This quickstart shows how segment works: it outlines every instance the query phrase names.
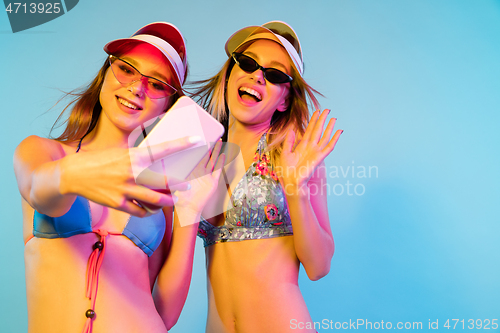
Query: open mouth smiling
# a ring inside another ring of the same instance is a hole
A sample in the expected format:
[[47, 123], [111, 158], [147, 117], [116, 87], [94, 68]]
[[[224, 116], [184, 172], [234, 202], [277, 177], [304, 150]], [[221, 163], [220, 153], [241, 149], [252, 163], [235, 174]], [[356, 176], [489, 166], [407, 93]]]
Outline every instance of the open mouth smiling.
[[136, 110], [142, 110], [142, 107], [127, 100], [121, 97], [117, 96], [116, 97], [119, 103], [131, 109]]
[[252, 98], [254, 101], [259, 102], [262, 100], [262, 95], [257, 91], [253, 89], [246, 87], [240, 87], [238, 91], [240, 97], [243, 98]]

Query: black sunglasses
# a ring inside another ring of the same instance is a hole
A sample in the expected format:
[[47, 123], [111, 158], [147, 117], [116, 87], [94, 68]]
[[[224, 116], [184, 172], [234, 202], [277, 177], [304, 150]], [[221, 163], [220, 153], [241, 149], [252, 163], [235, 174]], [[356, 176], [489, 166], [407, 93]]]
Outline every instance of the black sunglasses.
[[271, 83], [276, 84], [291, 82], [293, 78], [287, 74], [277, 69], [273, 68], [265, 68], [261, 66], [252, 58], [246, 55], [240, 53], [234, 52], [232, 56], [234, 60], [242, 70], [248, 73], [252, 73], [259, 69], [263, 72], [265, 79]]

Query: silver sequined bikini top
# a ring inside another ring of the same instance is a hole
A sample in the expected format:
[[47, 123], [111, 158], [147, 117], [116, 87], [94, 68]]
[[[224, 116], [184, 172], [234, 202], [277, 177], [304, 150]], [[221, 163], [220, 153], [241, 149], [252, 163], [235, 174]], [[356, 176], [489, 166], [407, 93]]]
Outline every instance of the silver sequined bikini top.
[[202, 217], [199, 225], [198, 236], [203, 239], [205, 247], [221, 242], [271, 238], [283, 236], [293, 235], [293, 230], [284, 191], [270, 163], [269, 152], [265, 152], [267, 145], [266, 134], [265, 132], [259, 141], [257, 150], [254, 157], [254, 161], [235, 188], [228, 205], [224, 225], [216, 227], [211, 224]]

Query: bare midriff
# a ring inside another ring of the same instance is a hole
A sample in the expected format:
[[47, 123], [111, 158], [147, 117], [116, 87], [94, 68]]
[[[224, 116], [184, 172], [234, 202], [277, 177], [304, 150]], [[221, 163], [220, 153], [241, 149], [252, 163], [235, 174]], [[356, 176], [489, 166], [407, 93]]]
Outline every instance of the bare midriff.
[[[69, 238], [48, 239], [34, 238], [27, 243], [25, 249], [25, 257], [29, 328], [29, 332], [48, 332], [81, 333], [87, 318], [85, 314], [90, 307], [90, 301], [86, 296], [87, 263], [92, 251], [92, 246], [100, 238], [93, 233], [73, 236]], [[99, 274], [92, 333], [115, 332], [167, 332], [164, 324], [157, 312], [152, 299], [149, 279], [147, 255], [124, 236], [108, 235], [107, 248]]]
[[291, 321], [295, 319], [299, 322], [310, 322], [311, 318], [299, 288], [298, 283], [299, 263], [294, 250], [293, 235], [275, 238], [219, 243], [206, 248], [207, 261], [208, 295], [209, 307], [208, 312], [207, 333], [217, 333], [292, 332]]
[[[90, 307], [90, 301], [86, 296], [87, 261], [92, 252], [92, 246], [99, 238], [96, 234], [90, 233], [65, 238], [51, 239], [32, 238], [25, 246], [26, 281], [28, 306], [29, 332], [82, 332], [86, 319], [85, 313]], [[99, 273], [98, 288], [95, 306], [95, 317], [93, 321], [92, 333], [117, 332], [168, 332], [157, 312], [152, 299], [149, 279], [147, 255], [124, 236], [109, 235], [107, 241], [107, 250]]]
[[[81, 333], [87, 321], [86, 313], [92, 306], [91, 301], [87, 296], [87, 287], [88, 267], [94, 244], [103, 238], [94, 232], [76, 235], [66, 238], [51, 239], [32, 237], [33, 223], [33, 209], [22, 199], [24, 219], [23, 223], [25, 246], [25, 267], [28, 315], [28, 332]], [[150, 258], [128, 238], [119, 234], [128, 220], [124, 213], [115, 211], [101, 212], [93, 206], [93, 219], [97, 220], [96, 211], [104, 217], [94, 227], [110, 231], [106, 238], [105, 252], [97, 277], [97, 287], [91, 333], [124, 332], [142, 332], [165, 333], [167, 330], [155, 307], [151, 293], [151, 285], [148, 267]]]

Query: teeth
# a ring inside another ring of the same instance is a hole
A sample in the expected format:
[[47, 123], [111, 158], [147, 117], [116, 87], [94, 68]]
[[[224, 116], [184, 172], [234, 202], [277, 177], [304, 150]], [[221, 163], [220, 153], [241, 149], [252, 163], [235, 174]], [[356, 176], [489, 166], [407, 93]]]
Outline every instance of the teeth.
[[126, 106], [135, 110], [138, 110], [139, 109], [136, 105], [132, 104], [125, 100], [121, 98], [118, 98], [118, 100], [121, 104]]
[[261, 94], [255, 90], [254, 90], [250, 88], [245, 87], [241, 87], [240, 90], [245, 92], [256, 97], [259, 101], [262, 100]]

